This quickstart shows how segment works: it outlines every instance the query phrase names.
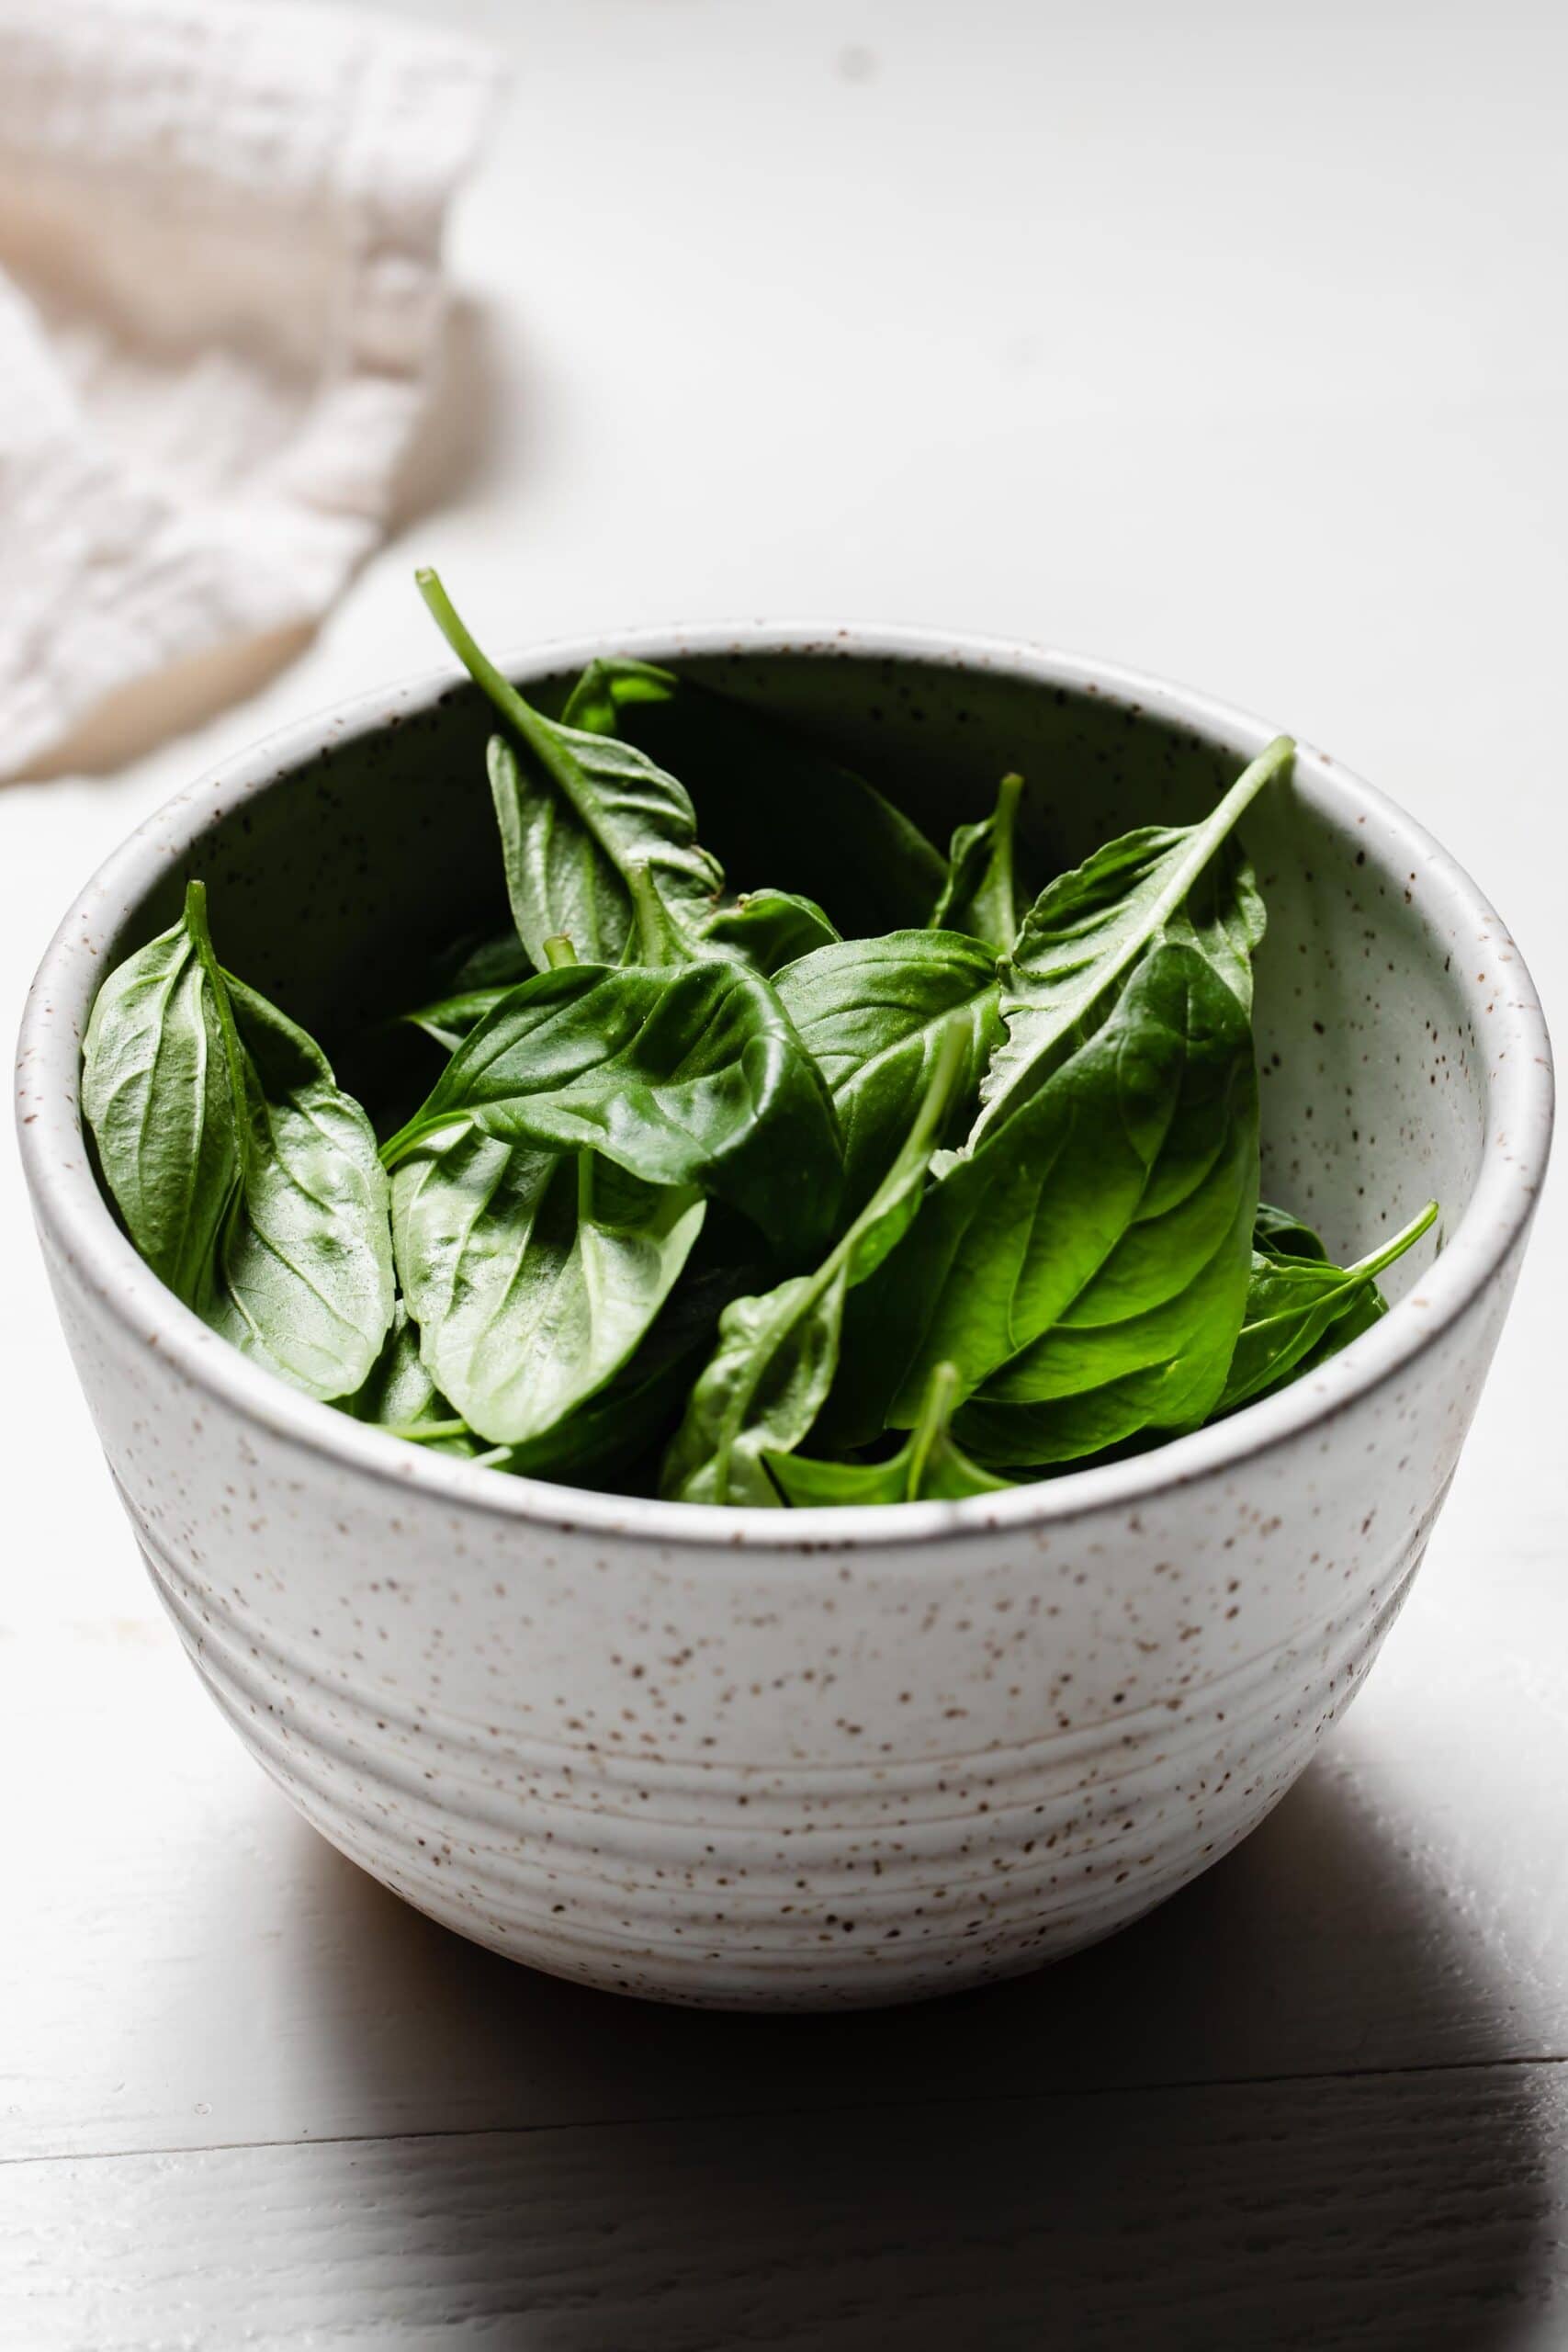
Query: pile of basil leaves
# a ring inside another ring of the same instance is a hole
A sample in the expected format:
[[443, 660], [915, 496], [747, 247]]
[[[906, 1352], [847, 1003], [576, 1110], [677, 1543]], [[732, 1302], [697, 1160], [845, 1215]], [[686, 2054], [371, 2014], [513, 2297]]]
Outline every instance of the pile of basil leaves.
[[[191, 883], [182, 921], [116, 969], [98, 994], [85, 1047], [84, 1102], [103, 1174], [141, 1257], [211, 1327], [295, 1386], [402, 1437], [515, 1473], [714, 1505], [829, 1505], [964, 1498], [1146, 1445], [1228, 1413], [1321, 1362], [1383, 1312], [1376, 1276], [1431, 1223], [1431, 1205], [1382, 1249], [1341, 1271], [1308, 1227], [1258, 1201], [1258, 1094], [1251, 1026], [1251, 967], [1264, 910], [1233, 829], [1293, 752], [1276, 741], [1197, 825], [1129, 832], [1024, 900], [1015, 868], [1016, 777], [944, 855], [872, 786], [732, 701], [647, 664], [594, 662], [557, 722], [535, 711], [476, 647], [433, 574], [419, 575], [426, 602], [502, 721], [487, 752], [514, 931], [469, 953], [442, 999], [403, 1014], [408, 1052], [447, 1056], [421, 1109], [383, 1141], [309, 1035], [217, 961], [201, 884]], [[796, 886], [731, 896], [675, 768], [712, 795], [720, 846], [749, 879], [774, 853]]]

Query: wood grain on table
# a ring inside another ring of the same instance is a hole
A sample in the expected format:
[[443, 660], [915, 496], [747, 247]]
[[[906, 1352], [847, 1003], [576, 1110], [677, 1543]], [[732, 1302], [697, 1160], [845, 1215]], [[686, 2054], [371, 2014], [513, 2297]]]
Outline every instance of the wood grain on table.
[[[1044, 1975], [929, 2008], [825, 2020], [705, 2018], [610, 2001], [512, 1969], [401, 1907], [313, 1838], [231, 1739], [154, 1610], [63, 1357], [9, 1154], [0, 1163], [0, 1418], [10, 1541], [0, 1588], [0, 1763], [6, 1797], [0, 2010], [0, 2346], [7, 2352], [280, 2352], [297, 2346], [655, 2352], [675, 2347], [1535, 2346], [1568, 2345], [1568, 1392], [1560, 1349], [1568, 1240], [1562, 1182], [1550, 1188], [1509, 1330], [1430, 1557], [1363, 1695], [1294, 1793], [1247, 1846], [1140, 1928]], [[942, 622], [1088, 648], [1205, 684], [1331, 745], [1431, 825], [1512, 922], [1552, 1012], [1568, 981], [1568, 799], [1556, 707], [1568, 597], [1568, 150], [1560, 135], [1568, 17], [1522, 3], [1267, 12], [829, 0], [579, 0], [573, 8], [445, 7], [516, 51], [514, 107], [457, 226], [454, 367], [400, 534], [294, 666], [133, 763], [0, 792], [0, 983], [17, 1002], [52, 922], [92, 864], [181, 782], [295, 714], [440, 658], [406, 575], [429, 558], [498, 641], [734, 609]]]

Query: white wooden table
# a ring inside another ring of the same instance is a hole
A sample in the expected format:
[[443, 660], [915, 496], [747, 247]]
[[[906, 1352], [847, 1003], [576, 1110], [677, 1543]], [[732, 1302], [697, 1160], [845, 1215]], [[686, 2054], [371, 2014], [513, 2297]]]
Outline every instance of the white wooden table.
[[[8, 1151], [0, 1163], [0, 1410], [8, 1533], [0, 1618], [7, 1927], [0, 1937], [0, 2343], [19, 2352], [231, 2347], [694, 2347], [1559, 2345], [1568, 2341], [1568, 1183], [1549, 1193], [1512, 1325], [1429, 1562], [1366, 1693], [1295, 1793], [1246, 1849], [1146, 1925], [1049, 1975], [943, 2007], [848, 2021], [707, 2019], [605, 2001], [511, 1969], [405, 1911], [307, 1832], [206, 1704], [142, 1579], [54, 1327]], [[492, 639], [709, 614], [882, 616], [1035, 636], [1199, 682], [1329, 743], [1419, 813], [1496, 897], [1552, 1005], [1568, 1004], [1568, 774], [1560, 714], [1568, 603], [1567, 17], [1537, 5], [1028, 7], [1022, 0], [594, 0], [527, 7], [451, 7], [516, 48], [513, 107], [457, 223], [455, 379], [401, 533], [295, 665], [150, 754], [0, 793], [0, 995], [14, 1008], [49, 928], [89, 865], [179, 783], [269, 726], [438, 655], [408, 572], [431, 558]]]

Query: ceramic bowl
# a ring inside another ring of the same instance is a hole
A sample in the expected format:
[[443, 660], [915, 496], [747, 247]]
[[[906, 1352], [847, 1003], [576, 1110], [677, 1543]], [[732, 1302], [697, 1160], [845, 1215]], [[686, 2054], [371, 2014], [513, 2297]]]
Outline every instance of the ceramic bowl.
[[[482, 760], [487, 712], [448, 674], [364, 699], [225, 763], [164, 808], [91, 881], [49, 951], [27, 1013], [20, 1060], [21, 1143], [60, 1311], [112, 1472], [157, 1589], [216, 1704], [308, 1819], [364, 1869], [450, 1928], [535, 1966], [605, 1987], [694, 2004], [806, 2007], [902, 2000], [1025, 1970], [1111, 1933], [1234, 1848], [1278, 1801], [1360, 1684], [1422, 1559], [1508, 1305], [1549, 1145], [1551, 1076], [1538, 1001], [1507, 933], [1464, 875], [1409, 818], [1314, 749], [1246, 820], [1271, 919], [1257, 977], [1267, 1186], [1350, 1257], [1437, 1195], [1442, 1227], [1395, 1271], [1390, 1316], [1320, 1372], [1224, 1423], [1131, 1461], [963, 1503], [811, 1512], [714, 1511], [517, 1481], [407, 1446], [290, 1392], [209, 1333], [135, 1259], [96, 1184], [78, 1117], [79, 1039], [103, 973], [175, 916], [187, 876], [206, 877], [224, 959], [332, 1042], [408, 985], [422, 953], [495, 911], [498, 865]], [[1066, 862], [1130, 823], [1194, 817], [1275, 730], [1199, 695], [1023, 647], [893, 631], [742, 628], [634, 634], [621, 649], [688, 668], [814, 729], [896, 793], [938, 838], [984, 808], [1004, 768], [1025, 772], [1042, 854]], [[512, 672], [546, 695], [600, 646], [531, 651]]]

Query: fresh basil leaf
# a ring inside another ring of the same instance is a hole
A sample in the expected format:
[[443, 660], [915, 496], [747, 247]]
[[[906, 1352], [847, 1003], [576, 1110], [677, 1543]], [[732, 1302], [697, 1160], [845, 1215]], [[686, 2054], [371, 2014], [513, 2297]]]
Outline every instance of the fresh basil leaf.
[[768, 981], [737, 965], [714, 961], [670, 970], [576, 964], [540, 974], [509, 993], [460, 1045], [417, 1115], [384, 1148], [389, 1166], [458, 1119], [508, 1143], [569, 1149], [589, 1147], [651, 1184], [696, 1185], [731, 1202], [783, 1251], [808, 1251], [819, 1246], [838, 1218], [842, 1161], [834, 1113], [822, 1078]]
[[446, 961], [446, 981], [442, 994], [460, 995], [513, 986], [531, 976], [536, 967], [513, 929], [494, 936], [467, 943]]
[[575, 1408], [544, 1435], [513, 1447], [497, 1447], [480, 1456], [483, 1464], [505, 1474], [583, 1487], [632, 1491], [626, 1480], [633, 1466], [654, 1452], [679, 1415], [682, 1396], [700, 1350], [695, 1344], [686, 1355], [643, 1369], [640, 1350], [604, 1387]]
[[1014, 1482], [995, 1476], [969, 1459], [952, 1439], [950, 1421], [957, 1387], [956, 1373], [952, 1365], [939, 1365], [933, 1372], [918, 1422], [903, 1446], [878, 1463], [818, 1461], [798, 1455], [766, 1453], [763, 1460], [788, 1504], [797, 1508], [860, 1506], [924, 1500], [955, 1500], [1005, 1489]]
[[949, 931], [911, 930], [829, 945], [788, 967], [776, 979], [780, 1000], [829, 1084], [843, 1139], [847, 1204], [852, 1212], [869, 1197], [907, 1127], [908, 1105], [924, 1089], [940, 1042], [961, 1014], [964, 1054], [942, 1142], [957, 1142], [968, 1120], [982, 1072], [1000, 1032], [997, 1011], [998, 989], [995, 955], [980, 942]]
[[561, 714], [562, 724], [613, 737], [622, 732], [622, 714], [637, 703], [667, 704], [681, 691], [682, 682], [669, 670], [627, 657], [598, 657], [588, 664], [572, 688]]
[[336, 1401], [338, 1408], [355, 1419], [440, 1451], [472, 1455], [479, 1443], [434, 1383], [421, 1355], [417, 1328], [400, 1299], [385, 1344], [361, 1389]]
[[[1079, 866], [1046, 886], [1023, 922], [1003, 986], [1001, 1011], [1007, 1033], [982, 1086], [982, 1108], [970, 1142], [976, 1146], [1012, 1116], [1085, 1031], [1157, 934], [1169, 926], [1248, 804], [1293, 758], [1293, 743], [1281, 736], [1251, 763], [1208, 816], [1191, 828], [1145, 828], [1108, 843]], [[1213, 961], [1226, 940], [1232, 947], [1232, 970], [1243, 971], [1258, 901], [1254, 890], [1249, 902], [1229, 899], [1228, 912], [1198, 925], [1219, 933], [1206, 942]]]
[[1371, 1329], [1388, 1314], [1388, 1304], [1376, 1282], [1359, 1287], [1347, 1309], [1331, 1322], [1322, 1336], [1297, 1360], [1289, 1377], [1303, 1378]]
[[432, 571], [416, 574], [423, 595], [448, 642], [507, 724], [509, 734], [491, 738], [487, 762], [502, 838], [508, 892], [519, 937], [536, 966], [544, 964], [547, 939], [566, 935], [585, 960], [616, 961], [626, 954], [634, 929], [633, 871], [641, 868], [668, 921], [694, 954], [696, 937], [723, 888], [723, 869], [696, 843], [694, 813], [684, 787], [630, 744], [613, 737], [559, 724], [536, 713], [475, 643]]
[[785, 724], [764, 718], [745, 703], [647, 663], [612, 658], [591, 664], [567, 705], [565, 719], [584, 730], [616, 734], [680, 776], [703, 807], [704, 834], [720, 863], [750, 890], [773, 875], [823, 908], [840, 929], [868, 933], [923, 923], [946, 880], [946, 862], [915, 824], [864, 779], [834, 761]]
[[931, 918], [931, 927], [967, 933], [983, 940], [1000, 955], [1011, 955], [1017, 937], [1018, 922], [1014, 875], [1016, 817], [1024, 780], [1011, 773], [1001, 781], [994, 814], [977, 823], [957, 828], [951, 842], [949, 876]]
[[1260, 1201], [1255, 1215], [1253, 1233], [1253, 1250], [1279, 1258], [1327, 1262], [1327, 1250], [1319, 1235], [1288, 1211]]
[[102, 1171], [133, 1245], [148, 1265], [186, 1305], [196, 1306], [209, 1285], [217, 1239], [239, 1173], [236, 1135], [217, 1013], [188, 926], [183, 920], [121, 963], [104, 981], [93, 1007], [85, 1042], [82, 1101]]
[[468, 1425], [494, 1444], [514, 1446], [553, 1430], [612, 1378], [643, 1339], [677, 1279], [702, 1224], [705, 1204], [694, 1192], [645, 1184], [592, 1158], [525, 1148], [463, 1124], [398, 1166], [392, 1183], [393, 1233], [399, 1273], [431, 1376]]
[[400, 1300], [385, 1348], [363, 1390], [340, 1403], [340, 1408], [435, 1452], [468, 1456], [508, 1474], [599, 1486], [625, 1474], [667, 1439], [680, 1417], [694, 1364], [709, 1348], [721, 1307], [753, 1284], [761, 1269], [754, 1263], [723, 1255], [705, 1261], [710, 1218], [678, 1282], [628, 1362], [599, 1390], [544, 1434], [515, 1446], [491, 1447], [474, 1434], [436, 1387], [421, 1355], [418, 1330]]
[[[1429, 1203], [1403, 1230], [1348, 1270], [1309, 1259], [1255, 1254], [1244, 1319], [1216, 1415], [1225, 1414], [1264, 1395], [1293, 1375], [1311, 1355], [1320, 1361], [1365, 1329], [1383, 1312], [1376, 1278], [1423, 1237], [1438, 1215], [1437, 1203]], [[1325, 1350], [1322, 1344], [1332, 1337], [1335, 1344]]]
[[[1157, 941], [1101, 1026], [993, 1136], [933, 1183], [908, 1239], [859, 1299], [846, 1334], [842, 1379], [824, 1424], [835, 1444], [863, 1444], [884, 1425], [910, 1427], [934, 1365], [953, 1362], [964, 1396], [986, 1394], [954, 1423], [962, 1443], [986, 1459], [1014, 1464], [1051, 1461], [1108, 1443], [1148, 1421], [1201, 1420], [1219, 1396], [1244, 1307], [1257, 1188], [1258, 1103], [1249, 1022], [1234, 992], [1191, 936]], [[994, 1416], [1006, 1410], [1010, 1426], [1004, 1453]]]
[[672, 1499], [775, 1506], [779, 1498], [763, 1456], [790, 1453], [808, 1433], [832, 1382], [845, 1297], [869, 1277], [904, 1234], [917, 1210], [928, 1163], [964, 1058], [961, 1016], [939, 1048], [922, 1099], [902, 1148], [874, 1193], [814, 1274], [791, 1279], [764, 1295], [738, 1299], [723, 1311], [716, 1350], [693, 1391], [684, 1419], [666, 1458], [661, 1490]]
[[818, 949], [839, 941], [839, 933], [824, 911], [812, 901], [785, 891], [766, 889], [742, 896], [734, 905], [721, 908], [707, 922], [701, 935], [705, 945], [732, 954], [766, 977], [775, 976], [782, 968]]
[[214, 1000], [236, 1114], [239, 1175], [220, 1234], [210, 1292], [198, 1308], [211, 1327], [308, 1394], [327, 1401], [359, 1389], [372, 1370], [393, 1317], [394, 1291], [387, 1185], [370, 1123], [356, 1102], [338, 1089], [326, 1058], [313, 1040], [265, 999], [219, 967], [207, 934], [204, 900], [186, 911]]
[[1223, 842], [1197, 878], [1182, 909], [1165, 925], [1164, 937], [1192, 940], [1251, 1018], [1253, 1005], [1253, 958], [1267, 932], [1267, 913], [1252, 866], [1234, 836]]
[[536, 718], [536, 735], [521, 753], [505, 737], [491, 738], [487, 757], [514, 921], [532, 958], [541, 964], [546, 937], [570, 936], [584, 958], [612, 961], [629, 951], [636, 928], [632, 875], [642, 869], [672, 932], [694, 953], [694, 942], [724, 887], [723, 870], [695, 842], [695, 818], [682, 786], [631, 748], [612, 738], [574, 734]]
[[1223, 992], [1217, 990], [1208, 1041], [1214, 1049], [1206, 1071], [1194, 1072], [1190, 1043], [1182, 1087], [1136, 1210], [1111, 1251], [1051, 1326], [989, 1375], [963, 1408], [955, 1424], [962, 1442], [990, 1461], [1043, 1465], [1097, 1453], [1151, 1427], [1172, 1430], [1199, 1425], [1223, 1389], [1245, 1305], [1258, 1178], [1258, 1105], [1249, 1035], [1242, 1021], [1224, 1019]]
[[400, 1016], [401, 1020], [425, 1035], [452, 1053], [510, 991], [504, 985], [456, 992]]
[[210, 1326], [305, 1392], [327, 1400], [357, 1389], [367, 1376], [392, 1318], [393, 1291], [386, 1184], [369, 1124], [358, 1104], [337, 1088], [325, 1057], [304, 1031], [219, 966], [208, 933], [204, 886], [191, 882], [181, 922], [113, 973], [96, 1003], [85, 1050], [84, 1104], [106, 1177], [140, 1253]]
[[707, 1256], [710, 1235], [721, 1221], [711, 1214], [681, 1276], [645, 1337], [623, 1368], [601, 1389], [543, 1436], [490, 1456], [492, 1465], [509, 1474], [600, 1487], [645, 1464], [656, 1471], [658, 1454], [680, 1420], [694, 1370], [711, 1348], [722, 1307], [754, 1285], [761, 1270], [755, 1261]]

